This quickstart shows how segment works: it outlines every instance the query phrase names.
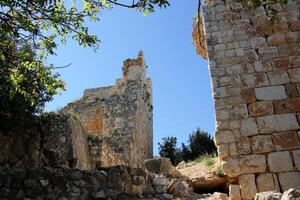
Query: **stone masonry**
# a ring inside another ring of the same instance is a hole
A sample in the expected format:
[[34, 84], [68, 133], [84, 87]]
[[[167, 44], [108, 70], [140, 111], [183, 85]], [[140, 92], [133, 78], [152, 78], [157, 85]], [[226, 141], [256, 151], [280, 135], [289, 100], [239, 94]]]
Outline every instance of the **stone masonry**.
[[230, 196], [234, 199], [254, 199], [255, 193], [272, 190], [284, 191], [291, 187], [300, 189], [300, 88], [300, 0], [289, 0], [287, 5], [276, 5], [279, 20], [273, 24], [269, 21], [264, 7], [252, 8], [247, 7], [245, 2], [234, 0], [216, 0], [202, 8], [204, 23], [204, 27], [199, 27], [206, 33], [206, 46], [200, 45], [195, 36], [199, 32], [196, 24], [193, 34], [198, 53], [205, 57], [202, 49], [206, 47], [209, 63], [209, 68], [211, 77], [216, 119], [215, 142], [218, 147], [219, 157], [222, 161], [222, 169], [226, 175], [237, 179], [238, 185], [230, 185]]
[[80, 122], [87, 133], [91, 160], [91, 168], [114, 166], [117, 165], [126, 165], [134, 167], [141, 167], [144, 160], [152, 157], [153, 146], [152, 113], [152, 86], [151, 79], [146, 77], [146, 65], [144, 61], [144, 57], [142, 52], [140, 52], [137, 59], [128, 59], [124, 61], [123, 72], [123, 78], [117, 80], [116, 85], [105, 87], [90, 89], [86, 89], [82, 98], [68, 105], [63, 111], [75, 116]]

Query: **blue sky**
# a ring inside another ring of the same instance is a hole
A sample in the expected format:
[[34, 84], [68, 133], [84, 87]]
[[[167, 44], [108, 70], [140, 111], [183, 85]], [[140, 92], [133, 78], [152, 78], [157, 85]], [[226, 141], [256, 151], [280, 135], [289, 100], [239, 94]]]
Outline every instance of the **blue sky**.
[[144, 17], [138, 11], [121, 8], [115, 8], [102, 14], [100, 22], [94, 23], [89, 23], [90, 30], [100, 38], [101, 42], [99, 50], [95, 52], [91, 49], [79, 47], [75, 42], [69, 41], [66, 46], [60, 46], [57, 50], [57, 56], [49, 57], [48, 62], [60, 67], [72, 63], [70, 67], [58, 71], [67, 85], [65, 91], [46, 106], [47, 111], [56, 110], [64, 106], [69, 102], [78, 99], [82, 96], [84, 89], [111, 85], [115, 84], [115, 80], [122, 76], [121, 69], [123, 60], [136, 57], [139, 50], [143, 50], [148, 67], [148, 76], [152, 77], [153, 87], [154, 129], [154, 155], [158, 154], [158, 144], [164, 136], [177, 136], [179, 144], [186, 141], [190, 133], [198, 127], [213, 134], [215, 121], [211, 92], [210, 79], [207, 67], [207, 61], [196, 54], [192, 39], [192, 22], [197, 10], [197, 1], [171, 1], [171, 7], [157, 11], [153, 14]]

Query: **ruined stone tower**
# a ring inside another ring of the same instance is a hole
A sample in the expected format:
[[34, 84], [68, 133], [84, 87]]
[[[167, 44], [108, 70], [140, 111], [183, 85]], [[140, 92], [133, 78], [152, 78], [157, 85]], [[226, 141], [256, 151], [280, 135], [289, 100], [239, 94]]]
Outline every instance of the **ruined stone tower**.
[[124, 65], [122, 69], [123, 73], [123, 77], [117, 80], [115, 85], [107, 87], [87, 89], [84, 92], [83, 98], [74, 102], [69, 104], [64, 110], [74, 114], [80, 122], [88, 135], [88, 139], [91, 163], [91, 168], [118, 165], [128, 165], [134, 167], [140, 167], [144, 160], [152, 157], [153, 147], [152, 112], [152, 88], [151, 79], [146, 77], [146, 65], [144, 61], [143, 53], [140, 51], [137, 59], [128, 59], [124, 61]]
[[214, 0], [203, 8], [203, 20], [198, 20], [193, 34], [198, 53], [209, 60], [209, 68], [211, 77], [216, 119], [215, 143], [218, 147], [218, 153], [222, 163], [223, 172], [228, 176], [232, 177], [235, 182], [230, 187], [230, 195], [234, 200], [245, 199], [253, 199], [255, 193], [271, 190], [284, 191], [291, 187], [300, 189], [300, 64], [300, 0], [289, 0], [286, 6], [278, 4], [275, 7], [278, 12], [278, 21], [274, 24], [268, 19], [265, 8], [261, 6], [257, 8], [249, 8], [245, 1], [227, 0]]

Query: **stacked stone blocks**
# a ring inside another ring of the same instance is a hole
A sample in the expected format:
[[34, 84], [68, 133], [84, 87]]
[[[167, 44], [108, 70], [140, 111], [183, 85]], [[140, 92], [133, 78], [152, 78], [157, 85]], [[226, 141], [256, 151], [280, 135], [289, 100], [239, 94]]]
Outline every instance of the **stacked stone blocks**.
[[238, 177], [239, 188], [233, 185], [230, 191], [235, 194], [235, 199], [254, 199], [255, 193], [270, 190], [286, 191], [289, 187], [300, 189], [300, 169], [299, 165], [300, 143], [300, 39], [300, 0], [289, 0], [287, 5], [276, 5], [279, 19], [274, 25], [269, 21], [265, 8], [261, 6], [255, 9], [247, 7], [245, 2], [233, 0], [220, 1], [216, 0], [210, 5], [203, 7], [206, 41], [216, 114], [216, 123], [215, 142], [218, 147], [219, 156], [221, 160], [224, 173], [231, 177]]

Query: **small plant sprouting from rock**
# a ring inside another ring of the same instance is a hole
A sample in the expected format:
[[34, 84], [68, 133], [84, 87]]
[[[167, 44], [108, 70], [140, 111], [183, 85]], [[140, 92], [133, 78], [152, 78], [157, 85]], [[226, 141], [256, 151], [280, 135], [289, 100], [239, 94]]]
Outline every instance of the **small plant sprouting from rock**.
[[215, 171], [215, 174], [216, 176], [221, 178], [225, 176], [222, 170], [221, 166], [218, 166]]

